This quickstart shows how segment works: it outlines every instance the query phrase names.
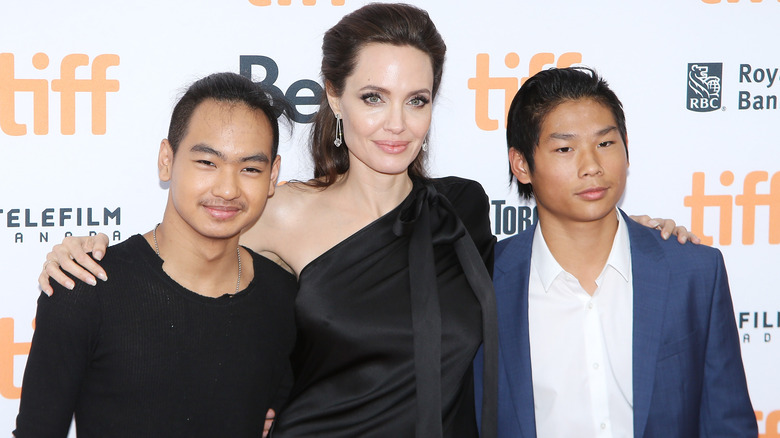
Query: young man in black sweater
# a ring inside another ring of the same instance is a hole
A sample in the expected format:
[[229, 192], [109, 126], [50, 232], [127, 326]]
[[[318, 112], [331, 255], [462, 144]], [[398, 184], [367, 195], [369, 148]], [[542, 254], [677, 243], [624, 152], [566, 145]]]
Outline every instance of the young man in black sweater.
[[295, 339], [293, 303], [297, 282], [293, 276], [269, 260], [239, 246], [239, 234], [257, 220], [274, 190], [279, 168], [277, 109], [264, 91], [247, 79], [232, 73], [217, 73], [194, 83], [175, 106], [167, 139], [161, 142], [158, 164], [160, 180], [169, 183], [169, 195], [162, 222], [144, 235], [135, 235], [111, 249], [101, 264], [111, 279], [93, 288], [78, 281], [73, 291], [56, 285], [54, 295], [39, 298], [35, 332], [25, 374], [15, 437], [66, 437], [74, 413], [78, 437], [261, 437], [266, 411], [284, 398], [281, 382], [289, 377], [288, 357]]

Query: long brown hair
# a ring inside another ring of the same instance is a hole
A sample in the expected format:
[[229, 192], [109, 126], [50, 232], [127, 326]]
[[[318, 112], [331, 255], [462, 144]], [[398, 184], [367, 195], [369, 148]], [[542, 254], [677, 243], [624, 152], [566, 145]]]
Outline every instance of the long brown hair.
[[[327, 89], [337, 96], [342, 96], [346, 80], [353, 72], [359, 52], [366, 44], [377, 43], [414, 47], [424, 52], [430, 57], [433, 68], [433, 82], [432, 97], [436, 96], [442, 77], [446, 45], [426, 11], [411, 5], [396, 3], [387, 4], [373, 3], [362, 7], [344, 17], [323, 35], [321, 77]], [[327, 93], [323, 92], [319, 110], [315, 116], [311, 134], [310, 150], [314, 166], [314, 179], [308, 185], [325, 188], [334, 183], [338, 177], [349, 169], [348, 145], [344, 144], [339, 148], [334, 147], [336, 124], [335, 116], [328, 103]], [[422, 150], [408, 168], [410, 177], [426, 178], [425, 161], [427, 153]]]

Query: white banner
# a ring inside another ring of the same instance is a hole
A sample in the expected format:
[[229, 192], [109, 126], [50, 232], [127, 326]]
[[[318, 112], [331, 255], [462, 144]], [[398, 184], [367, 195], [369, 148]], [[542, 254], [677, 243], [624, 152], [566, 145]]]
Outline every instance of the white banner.
[[[780, 86], [780, 0], [533, 1], [529, 0], [433, 0], [413, 2], [429, 11], [448, 45], [447, 63], [431, 131], [432, 175], [456, 175], [481, 181], [491, 199], [491, 220], [498, 239], [517, 233], [533, 221], [533, 209], [520, 202], [508, 187], [504, 116], [511, 98], [525, 78], [548, 66], [582, 64], [594, 67], [607, 79], [626, 107], [631, 167], [623, 208], [630, 213], [673, 218], [722, 250], [727, 263], [749, 387], [763, 437], [780, 437], [780, 382], [776, 369], [780, 353], [780, 144], [777, 133]], [[0, 150], [5, 165], [0, 178], [0, 298], [0, 426], [13, 430], [38, 293], [36, 282], [45, 253], [66, 235], [105, 232], [116, 242], [152, 228], [161, 219], [166, 196], [157, 179], [156, 158], [176, 98], [193, 80], [216, 71], [237, 71], [276, 87], [296, 104], [298, 122], [292, 135], [282, 138], [282, 179], [308, 179], [311, 175], [305, 147], [314, 94], [321, 92], [319, 73], [321, 35], [343, 15], [365, 4], [358, 0], [249, 0], [130, 3], [73, 0], [66, 2], [7, 2], [0, 9]]]

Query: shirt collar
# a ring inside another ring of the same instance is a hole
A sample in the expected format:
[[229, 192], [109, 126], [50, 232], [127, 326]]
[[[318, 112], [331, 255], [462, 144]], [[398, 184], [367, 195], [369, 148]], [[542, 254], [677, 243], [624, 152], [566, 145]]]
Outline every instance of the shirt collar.
[[[532, 263], [537, 271], [546, 293], [555, 279], [561, 274], [565, 272], [564, 270], [555, 259], [545, 241], [540, 226], [537, 225], [532, 244]], [[605, 266], [613, 269], [627, 282], [631, 282], [631, 268], [630, 245], [628, 234], [627, 226], [622, 216], [616, 208], [615, 212], [618, 220], [618, 227], [608, 259]], [[603, 271], [599, 278], [603, 278]]]
[[618, 227], [606, 266], [611, 267], [623, 277], [624, 281], [631, 282], [631, 265], [630, 244], [627, 226], [622, 215], [616, 208], [616, 213], [618, 220]]

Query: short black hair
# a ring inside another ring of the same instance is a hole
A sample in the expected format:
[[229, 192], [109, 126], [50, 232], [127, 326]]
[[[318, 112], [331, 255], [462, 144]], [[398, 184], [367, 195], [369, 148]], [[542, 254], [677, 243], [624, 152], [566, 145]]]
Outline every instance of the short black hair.
[[[625, 145], [628, 157], [626, 124], [622, 104], [614, 92], [609, 88], [608, 84], [595, 70], [585, 67], [570, 67], [544, 70], [525, 81], [513, 99], [508, 113], [506, 134], [508, 150], [515, 149], [523, 156], [529, 172], [534, 172], [534, 153], [539, 143], [542, 124], [546, 116], [562, 103], [582, 99], [592, 99], [602, 104], [611, 110], [619, 133]], [[517, 181], [518, 192], [522, 198], [531, 199], [533, 195], [532, 184], [524, 184]], [[515, 180], [510, 168], [510, 183]]]
[[275, 159], [278, 151], [279, 139], [279, 129], [278, 116], [291, 114], [289, 104], [283, 99], [273, 99], [271, 94], [260, 84], [254, 82], [250, 79], [235, 73], [223, 72], [212, 74], [196, 81], [190, 86], [175, 106], [172, 114], [167, 138], [175, 155], [181, 140], [185, 137], [192, 115], [199, 104], [206, 100], [210, 99], [220, 102], [245, 105], [251, 109], [261, 111], [265, 114], [272, 128], [273, 134], [271, 161]]

